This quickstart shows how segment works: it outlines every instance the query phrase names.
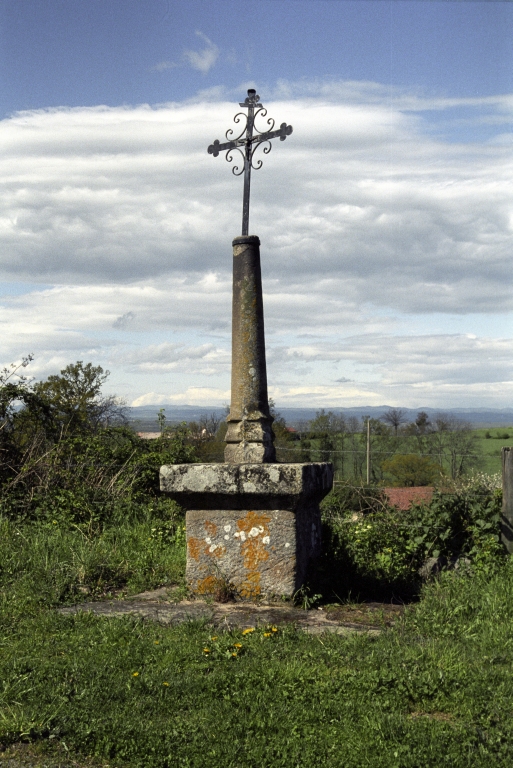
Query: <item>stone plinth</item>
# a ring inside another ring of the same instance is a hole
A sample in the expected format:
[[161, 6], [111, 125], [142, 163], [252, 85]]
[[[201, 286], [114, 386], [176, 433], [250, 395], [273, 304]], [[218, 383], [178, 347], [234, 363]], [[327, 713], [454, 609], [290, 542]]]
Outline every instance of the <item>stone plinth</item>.
[[187, 550], [187, 582], [196, 594], [215, 593], [220, 584], [230, 585], [241, 599], [253, 599], [263, 596], [292, 596], [303, 584], [309, 562], [320, 554], [321, 530], [319, 503], [332, 487], [333, 471], [331, 464], [322, 463], [300, 464], [235, 464], [169, 465], [160, 468], [161, 489], [186, 508]]

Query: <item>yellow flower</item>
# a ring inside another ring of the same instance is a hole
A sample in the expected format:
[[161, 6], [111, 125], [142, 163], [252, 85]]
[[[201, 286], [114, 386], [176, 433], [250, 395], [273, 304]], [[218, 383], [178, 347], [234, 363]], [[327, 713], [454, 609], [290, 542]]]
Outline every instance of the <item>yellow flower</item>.
[[132, 674], [133, 677], [137, 677], [139, 675], [139, 671], [138, 673], [137, 671]]
[[215, 637], [211, 637], [212, 642], [213, 641], [216, 641], [218, 639], [217, 636], [213, 636]]
[[237, 657], [237, 653], [235, 652], [233, 652], [232, 655], [232, 657]]
[[278, 628], [274, 626], [271, 629], [272, 632], [277, 632], [278, 630]]
[[163, 682], [163, 685], [167, 687], [169, 686], [169, 683], [167, 682]]
[[255, 631], [255, 629], [253, 628], [248, 628], [242, 631], [242, 635], [244, 636]]
[[269, 637], [271, 636], [271, 632], [265, 632], [264, 635], [264, 637]]
[[210, 653], [210, 649], [208, 648], [204, 648], [203, 651], [205, 653]]
[[154, 644], [159, 644], [159, 641], [155, 641]]
[[240, 643], [235, 643], [234, 646], [235, 648], [239, 648], [239, 650], [242, 646], [242, 644]]

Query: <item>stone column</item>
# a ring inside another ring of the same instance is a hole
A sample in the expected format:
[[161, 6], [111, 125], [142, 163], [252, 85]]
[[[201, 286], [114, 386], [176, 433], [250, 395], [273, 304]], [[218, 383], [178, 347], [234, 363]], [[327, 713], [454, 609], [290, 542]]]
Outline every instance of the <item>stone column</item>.
[[267, 463], [276, 461], [268, 399], [260, 257], [259, 248], [260, 242], [257, 236], [240, 236], [233, 239], [233, 286], [231, 404], [226, 437], [225, 461], [232, 464], [253, 463]]
[[502, 486], [503, 496], [501, 522], [501, 539], [508, 553], [513, 555], [513, 450], [509, 447], [502, 447]]

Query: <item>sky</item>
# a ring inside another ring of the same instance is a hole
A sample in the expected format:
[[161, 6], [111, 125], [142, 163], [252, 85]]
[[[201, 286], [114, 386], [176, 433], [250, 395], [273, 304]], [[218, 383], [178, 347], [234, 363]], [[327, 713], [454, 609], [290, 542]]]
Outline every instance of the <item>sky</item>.
[[215, 158], [206, 152], [214, 138], [222, 141], [250, 87], [255, 87], [270, 117], [294, 126], [286, 142], [277, 141], [252, 179], [250, 233], [260, 236], [269, 391], [278, 406], [339, 408], [361, 406], [511, 408], [513, 389], [513, 294], [511, 289], [513, 124], [513, 2], [446, 0], [186, 0], [0, 0], [0, 147], [3, 169], [0, 185], [0, 366], [35, 355], [26, 373], [41, 380], [80, 359], [111, 371], [106, 390], [133, 405], [222, 405], [230, 401], [232, 239], [241, 233], [242, 185], [222, 156]]

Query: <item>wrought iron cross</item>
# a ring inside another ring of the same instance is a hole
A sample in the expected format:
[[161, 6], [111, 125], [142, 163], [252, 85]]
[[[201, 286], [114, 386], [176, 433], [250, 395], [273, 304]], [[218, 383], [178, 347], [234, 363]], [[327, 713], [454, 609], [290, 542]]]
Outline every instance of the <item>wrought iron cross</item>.
[[257, 170], [262, 167], [263, 162], [260, 158], [254, 165], [253, 160], [256, 149], [263, 143], [267, 142], [268, 146], [263, 148], [263, 154], [269, 154], [272, 147], [270, 139], [279, 137], [282, 142], [293, 132], [293, 127], [283, 122], [278, 130], [273, 130], [275, 123], [275, 119], [269, 118], [265, 121], [269, 129], [264, 132], [259, 132], [255, 125], [256, 117], [266, 118], [268, 112], [259, 101], [260, 97], [254, 89], [250, 89], [244, 103], [239, 103], [239, 107], [248, 108], [248, 114], [240, 112], [235, 115], [234, 120], [236, 124], [240, 123], [241, 119], [245, 119], [245, 124], [239, 135], [232, 138], [235, 131], [230, 128], [225, 135], [228, 141], [221, 144], [217, 139], [208, 148], [208, 153], [217, 157], [221, 151], [227, 150], [226, 159], [229, 163], [233, 161], [232, 151], [236, 149], [241, 153], [244, 163], [242, 169], [235, 165], [232, 169], [232, 173], [236, 176], [244, 175], [243, 213], [242, 218], [242, 236], [248, 236], [251, 169]]

